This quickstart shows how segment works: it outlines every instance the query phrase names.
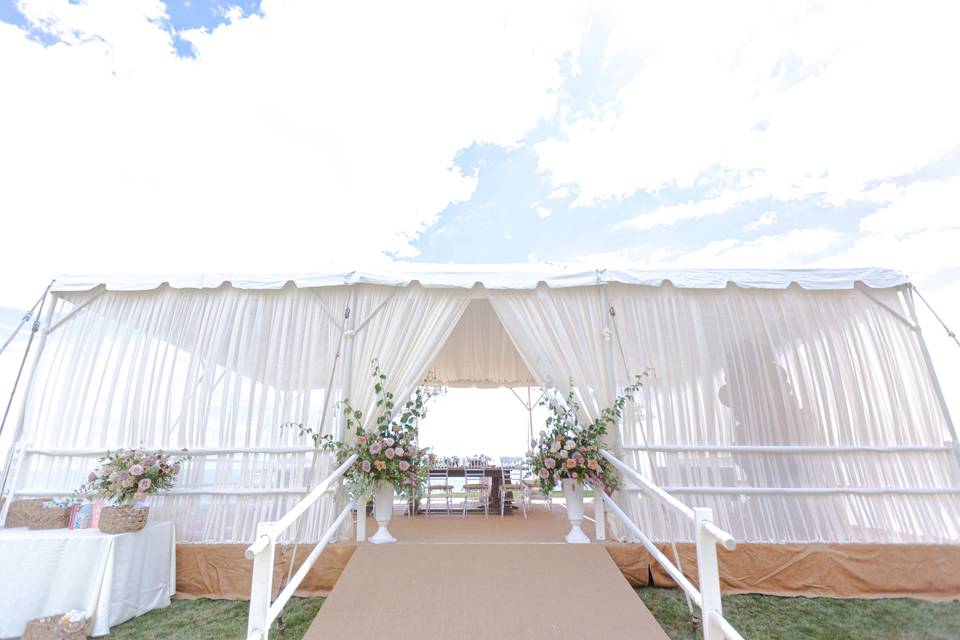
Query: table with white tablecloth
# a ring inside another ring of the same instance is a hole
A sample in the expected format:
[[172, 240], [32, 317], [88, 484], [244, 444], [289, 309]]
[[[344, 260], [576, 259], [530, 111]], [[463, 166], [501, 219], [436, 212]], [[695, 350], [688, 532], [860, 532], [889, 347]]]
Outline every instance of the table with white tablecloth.
[[94, 636], [107, 635], [111, 627], [153, 609], [168, 606], [175, 589], [175, 539], [173, 523], [156, 521], [137, 533], [105, 534], [96, 529], [29, 530], [25, 528], [0, 529], [0, 638], [15, 638], [22, 634], [28, 620], [73, 609], [86, 610], [94, 615], [88, 632]]

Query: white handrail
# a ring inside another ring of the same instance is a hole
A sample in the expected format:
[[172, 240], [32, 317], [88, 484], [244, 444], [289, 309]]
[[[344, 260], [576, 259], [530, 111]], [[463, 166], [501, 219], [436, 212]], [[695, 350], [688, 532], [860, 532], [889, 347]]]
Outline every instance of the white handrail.
[[692, 521], [694, 518], [694, 514], [693, 510], [657, 486], [647, 480], [614, 456], [605, 450], [601, 450], [600, 454], [618, 469], [621, 473], [666, 505], [680, 512]]
[[271, 624], [281, 613], [283, 609], [343, 522], [351, 513], [357, 502], [356, 497], [352, 498], [327, 528], [318, 542], [272, 603], [271, 599], [273, 590], [274, 559], [278, 538], [291, 526], [316, 502], [329, 492], [357, 460], [358, 455], [354, 453], [279, 520], [275, 522], [262, 522], [258, 524], [256, 540], [244, 551], [245, 557], [254, 561], [252, 577], [247, 633], [247, 640], [267, 640]]
[[692, 600], [698, 607], [702, 607], [702, 598], [699, 591], [683, 574], [652, 542], [605, 492], [598, 492], [604, 502], [621, 520], [633, 536], [639, 540], [650, 554], [657, 560], [668, 574]]
[[712, 510], [708, 508], [691, 508], [626, 465], [607, 451], [601, 449], [600, 454], [629, 479], [640, 487], [637, 491], [643, 491], [666, 505], [684, 514], [694, 523], [699, 589], [693, 586], [680, 569], [663, 554], [609, 495], [602, 491], [598, 492], [602, 499], [601, 503], [606, 504], [620, 519], [634, 537], [639, 540], [651, 555], [700, 610], [702, 615], [704, 640], [744, 640], [741, 634], [723, 617], [717, 554], [717, 543], [729, 550], [735, 549], [736, 542], [732, 535], [712, 523]]
[[327, 492], [333, 483], [339, 480], [358, 458], [358, 454], [353, 454], [339, 467], [313, 490], [299, 502], [278, 521], [272, 523], [268, 531], [263, 534], [259, 534], [254, 543], [249, 546], [245, 552], [245, 558], [252, 559], [271, 543], [275, 544], [281, 534], [288, 528], [315, 502]]
[[717, 625], [727, 640], [746, 640], [722, 615], [715, 610], [708, 610], [707, 615], [711, 622]]

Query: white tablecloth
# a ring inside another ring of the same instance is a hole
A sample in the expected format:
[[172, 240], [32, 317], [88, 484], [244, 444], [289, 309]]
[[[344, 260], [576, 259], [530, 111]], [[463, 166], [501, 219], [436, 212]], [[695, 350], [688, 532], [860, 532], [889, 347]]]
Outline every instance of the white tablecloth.
[[73, 530], [65, 529], [50, 530], [0, 529], [0, 638], [15, 638], [21, 635], [28, 620], [73, 609], [88, 610], [94, 615], [89, 632], [94, 636], [107, 635], [111, 627], [153, 609], [168, 606], [175, 589], [175, 537], [172, 522], [151, 523], [140, 532], [114, 535], [103, 533], [96, 529]]

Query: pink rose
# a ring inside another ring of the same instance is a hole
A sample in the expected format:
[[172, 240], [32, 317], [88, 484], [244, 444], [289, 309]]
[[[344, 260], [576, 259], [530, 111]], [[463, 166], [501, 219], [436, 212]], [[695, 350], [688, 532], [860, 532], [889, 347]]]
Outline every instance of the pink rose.
[[156, 459], [153, 457], [149, 457], [149, 456], [143, 459], [143, 466], [148, 468], [154, 466], [156, 463]]
[[410, 463], [405, 460], [401, 460], [399, 463], [399, 469], [404, 472], [406, 472], [410, 467]]
[[414, 458], [418, 453], [419, 449], [415, 446], [411, 445], [407, 450], [409, 455]]
[[395, 450], [391, 448], [387, 448], [384, 453], [385, 456], [389, 459], [393, 459], [395, 456]]
[[567, 450], [572, 450], [577, 447], [575, 441], [571, 440], [567, 440], [564, 447]]
[[404, 456], [404, 450], [400, 447], [396, 447], [395, 452], [396, 456], [400, 457]]
[[91, 472], [88, 477], [88, 482], [93, 482], [97, 480], [97, 475], [95, 472]]
[[392, 447], [395, 443], [396, 442], [393, 437], [389, 437], [385, 439], [385, 443], [388, 447]]
[[358, 445], [362, 446], [366, 444], [367, 440], [366, 436], [365, 436], [360, 435], [357, 439]]
[[565, 460], [568, 459], [569, 455], [567, 451], [568, 450], [561, 450], [559, 453], [560, 458]]
[[171, 474], [176, 475], [180, 472], [181, 468], [181, 467], [180, 463], [175, 463], [171, 468]]
[[570, 475], [572, 479], [578, 479], [578, 473], [576, 472], [572, 472]]
[[144, 471], [144, 467], [140, 464], [136, 464], [131, 466], [129, 470], [130, 474], [137, 476], [143, 475]]
[[118, 477], [118, 478], [121, 482], [126, 481], [130, 474], [126, 471], [120, 471]]
[[143, 492], [150, 488], [152, 481], [148, 478], [143, 478], [138, 482], [137, 486], [139, 491]]
[[539, 477], [545, 479], [549, 477], [550, 473], [547, 469], [543, 468], [542, 467], [539, 471]]
[[368, 460], [364, 460], [361, 464], [361, 469], [362, 467], [363, 472], [367, 473], [370, 472], [371, 468], [371, 464]]
[[552, 458], [547, 458], [544, 462], [544, 466], [548, 469], [553, 469], [556, 465], [556, 460]]

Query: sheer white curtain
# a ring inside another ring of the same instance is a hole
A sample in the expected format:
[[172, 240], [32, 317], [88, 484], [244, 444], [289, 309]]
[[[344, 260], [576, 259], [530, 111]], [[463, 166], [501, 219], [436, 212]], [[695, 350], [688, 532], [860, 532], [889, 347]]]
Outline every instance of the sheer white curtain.
[[[623, 427], [629, 461], [690, 505], [713, 507], [716, 519], [741, 540], [768, 542], [957, 542], [960, 537], [960, 494], [936, 492], [959, 487], [955, 454], [943, 446], [950, 439], [946, 416], [942, 411], [915, 332], [893, 313], [907, 314], [897, 289], [858, 291], [807, 291], [794, 286], [782, 291], [729, 288], [714, 291], [608, 285], [608, 298], [616, 313], [617, 372], [654, 367], [640, 414], [627, 414]], [[676, 448], [732, 445], [804, 445], [828, 447], [824, 452], [680, 451]], [[757, 488], [836, 489], [864, 488], [869, 491], [738, 495], [735, 490]], [[632, 497], [648, 525], [662, 539], [668, 532], [648, 499]], [[929, 451], [849, 451], [856, 447], [928, 447]]]
[[[329, 459], [312, 466], [308, 442], [280, 424], [296, 421], [335, 434], [340, 423], [335, 410], [346, 382], [361, 404], [369, 399], [370, 360], [378, 357], [400, 399], [412, 390], [466, 305], [466, 297], [412, 285], [401, 288], [369, 285], [319, 287], [315, 289], [241, 290], [227, 286], [198, 290], [161, 288], [146, 292], [106, 292], [54, 331], [48, 342], [26, 410], [22, 441], [40, 449], [109, 449], [138, 446], [166, 449], [213, 449], [289, 448], [294, 452], [241, 452], [196, 456], [187, 463], [176, 488], [207, 493], [150, 498], [155, 517], [174, 520], [181, 542], [239, 542], [252, 540], [257, 522], [276, 520], [303, 496], [298, 491], [313, 484], [329, 470]], [[17, 488], [62, 491], [79, 486], [95, 463], [90, 457], [30, 455]], [[326, 501], [304, 518], [300, 539], [315, 540], [334, 512]], [[63, 294], [61, 319], [92, 296], [86, 292]], [[349, 304], [353, 325], [344, 321]]]
[[[537, 381], [564, 390], [570, 377], [578, 387], [587, 419], [612, 402], [604, 346], [605, 334], [613, 351], [613, 377], [619, 390], [648, 367], [654, 371], [637, 403], [628, 403], [622, 424], [623, 459], [692, 506], [712, 506], [717, 521], [741, 540], [761, 542], [957, 542], [960, 538], [960, 481], [955, 453], [949, 449], [949, 431], [915, 332], [895, 312], [907, 314], [897, 289], [862, 291], [807, 291], [794, 286], [784, 290], [739, 289], [699, 290], [604, 284], [612, 331], [605, 333], [604, 307], [596, 287], [490, 293], [494, 308]], [[656, 540], [692, 540], [692, 527], [666, 516], [656, 503], [633, 492], [616, 496]], [[741, 445], [824, 446], [823, 452], [745, 451], [728, 448]], [[863, 445], [891, 449], [880, 451], [849, 450]]]
[[530, 386], [536, 384], [488, 300], [479, 298], [471, 300], [466, 310], [431, 366], [431, 370], [448, 386], [487, 387], [510, 386]]

